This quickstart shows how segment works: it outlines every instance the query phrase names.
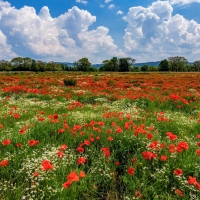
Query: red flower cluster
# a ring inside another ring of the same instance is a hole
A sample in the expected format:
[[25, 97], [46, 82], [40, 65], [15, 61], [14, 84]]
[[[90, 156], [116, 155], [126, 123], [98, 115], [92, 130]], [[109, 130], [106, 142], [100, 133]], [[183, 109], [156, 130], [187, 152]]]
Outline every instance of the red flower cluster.
[[80, 163], [82, 165], [86, 164], [84, 163], [87, 162], [87, 159], [83, 157], [80, 157], [80, 159], [79, 157], [77, 162], [80, 166]]
[[105, 157], [109, 157], [110, 155], [110, 149], [106, 147], [102, 148], [101, 149], [101, 150], [104, 154]]
[[198, 183], [198, 180], [197, 182], [196, 177], [189, 176], [188, 184], [191, 185], [197, 186], [196, 187], [199, 191], [200, 189], [200, 183]]
[[29, 140], [28, 143], [29, 146], [35, 146], [39, 144], [39, 140]]
[[145, 152], [142, 152], [142, 154], [145, 160], [151, 160], [157, 158], [157, 154], [153, 153], [149, 151]]
[[46, 171], [50, 170], [54, 168], [53, 164], [52, 166], [49, 160], [43, 160], [42, 162], [42, 166], [41, 170], [46, 170]]
[[73, 171], [67, 176], [67, 180], [69, 181], [63, 183], [63, 187], [67, 189], [68, 189], [73, 182], [75, 182], [79, 181], [79, 178], [84, 178], [85, 176], [85, 174], [82, 170], [79, 174], [79, 177], [75, 171]]
[[169, 139], [173, 141], [177, 139], [178, 138], [177, 135], [176, 135], [171, 132], [167, 132], [166, 134]]
[[177, 152], [179, 152], [179, 153], [183, 151], [184, 150], [188, 150], [189, 147], [187, 143], [185, 142], [179, 142], [177, 145]]

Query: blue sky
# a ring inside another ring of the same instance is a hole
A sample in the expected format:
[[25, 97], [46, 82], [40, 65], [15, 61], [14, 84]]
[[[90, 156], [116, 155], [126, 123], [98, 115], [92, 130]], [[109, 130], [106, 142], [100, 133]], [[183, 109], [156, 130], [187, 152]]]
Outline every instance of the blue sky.
[[183, 56], [190, 61], [200, 60], [200, 0], [172, 0], [168, 1], [162, 0], [89, 0], [19, 0], [21, 1], [12, 0], [6, 1], [0, 0], [0, 59], [9, 60], [17, 56], [33, 58], [37, 60], [52, 61], [66, 61], [73, 62], [83, 57], [87, 57], [92, 63], [101, 63], [103, 60], [112, 58], [113, 56], [122, 57], [131, 57], [136, 59], [136, 62], [157, 61], [173, 56]]

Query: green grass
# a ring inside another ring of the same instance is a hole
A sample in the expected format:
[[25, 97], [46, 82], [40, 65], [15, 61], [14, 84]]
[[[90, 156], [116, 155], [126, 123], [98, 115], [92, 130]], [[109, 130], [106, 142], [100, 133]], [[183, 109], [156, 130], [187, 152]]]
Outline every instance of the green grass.
[[[200, 191], [193, 185], [189, 185], [187, 181], [190, 176], [196, 177], [198, 182], [200, 182], [200, 160], [195, 152], [198, 148], [197, 143], [197, 134], [199, 134], [200, 126], [197, 115], [200, 110], [186, 107], [179, 109], [172, 102], [160, 103], [143, 99], [132, 101], [124, 99], [120, 100], [108, 101], [106, 98], [98, 101], [96, 97], [91, 97], [88, 99], [84, 95], [78, 98], [74, 96], [74, 100], [79, 100], [84, 105], [81, 107], [74, 107], [72, 111], [68, 107], [73, 100], [53, 99], [49, 96], [27, 95], [11, 95], [10, 101], [5, 101], [4, 94], [0, 98], [0, 124], [4, 124], [0, 131], [0, 141], [2, 142], [7, 139], [11, 139], [11, 144], [7, 146], [0, 144], [0, 160], [9, 159], [9, 165], [0, 167], [0, 199], [10, 200], [15, 199], [58, 199], [69, 200], [73, 199], [88, 200], [140, 199], [149, 200], [199, 199], [200, 195]], [[63, 183], [67, 181], [67, 177], [72, 171], [76, 171], [77, 175], [81, 171], [85, 172], [86, 176], [77, 182], [73, 182], [68, 189], [63, 187]], [[190, 148], [180, 153], [169, 153], [169, 144], [177, 144], [182, 141], [186, 141]], [[54, 169], [46, 171], [41, 169], [41, 162], [46, 159], [49, 160], [54, 167]], [[146, 151], [150, 151], [157, 154], [157, 159], [145, 160], [141, 153]], [[69, 149], [63, 150], [64, 158], [58, 158], [57, 153], [62, 144], [66, 144]], [[148, 147], [155, 139], [159, 144], [163, 143], [166, 144], [166, 148], [160, 148], [159, 145], [154, 149]], [[76, 148], [86, 140], [90, 140], [90, 145], [83, 145], [84, 153], [77, 152]], [[178, 136], [177, 141], [170, 141], [166, 135], [166, 132], [172, 132]], [[87, 158], [87, 162], [83, 165], [78, 165], [77, 161], [79, 157]], [[177, 176], [172, 172], [178, 168], [183, 169], [183, 176]], [[28, 140], [40, 140], [37, 146], [28, 146]], [[164, 117], [168, 120], [164, 121], [158, 121], [158, 113], [164, 111]], [[101, 149], [105, 147], [109, 148], [110, 154], [106, 158]], [[185, 196], [181, 197], [175, 193], [176, 188], [181, 190]], [[129, 175], [127, 171], [132, 166], [135, 170], [134, 175]], [[137, 136], [133, 136], [139, 126], [145, 133], [139, 132]], [[167, 155], [167, 161], [159, 160], [161, 155]], [[28, 127], [23, 135], [19, 132], [24, 126]], [[20, 118], [16, 120], [13, 116], [14, 113], [18, 113]], [[154, 135], [151, 140], [147, 139], [148, 134]], [[20, 142], [23, 145], [17, 149], [16, 144]], [[117, 127], [122, 129], [121, 134], [116, 131]], [[33, 172], [39, 172], [38, 176], [34, 177]], [[64, 129], [64, 133], [59, 133], [59, 129]], [[109, 136], [113, 138], [113, 142], [108, 140]], [[58, 120], [54, 119], [56, 113], [58, 116]], [[135, 194], [140, 190], [141, 196]], [[129, 128], [124, 128], [127, 122]], [[120, 164], [118, 165], [114, 164], [117, 160]], [[148, 130], [152, 126], [155, 130]], [[136, 162], [132, 162], [133, 158], [136, 158]], [[40, 117], [45, 119], [39, 122]], [[194, 120], [189, 118], [194, 115]], [[117, 126], [112, 126], [114, 121]], [[93, 104], [97, 101], [100, 104]], [[53, 120], [49, 120], [51, 115]], [[16, 111], [13, 106], [17, 107]]]

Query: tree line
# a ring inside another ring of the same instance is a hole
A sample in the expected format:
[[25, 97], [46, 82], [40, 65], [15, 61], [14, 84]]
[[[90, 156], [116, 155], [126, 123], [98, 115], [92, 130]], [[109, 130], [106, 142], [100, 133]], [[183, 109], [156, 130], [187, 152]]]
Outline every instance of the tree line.
[[141, 66], [132, 66], [137, 61], [131, 57], [121, 58], [113, 57], [109, 60], [104, 60], [101, 67], [97, 68], [93, 67], [88, 58], [82, 58], [74, 62], [72, 67], [64, 63], [57, 63], [52, 61], [48, 62], [44, 62], [40, 60], [35, 60], [28, 57], [23, 58], [21, 57], [15, 57], [10, 61], [0, 60], [0, 71], [32, 71], [36, 72], [53, 71], [99, 71], [122, 72], [138, 72], [143, 71], [141, 72], [150, 71], [171, 71], [175, 72], [200, 71], [200, 60], [196, 60], [194, 63], [190, 64], [186, 58], [179, 56], [170, 57], [161, 61], [158, 67], [145, 65]]

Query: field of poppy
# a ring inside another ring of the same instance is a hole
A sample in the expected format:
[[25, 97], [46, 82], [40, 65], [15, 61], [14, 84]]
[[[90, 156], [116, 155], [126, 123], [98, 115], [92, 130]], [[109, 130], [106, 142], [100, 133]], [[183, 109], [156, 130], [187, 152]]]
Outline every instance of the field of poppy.
[[[27, 73], [0, 73], [0, 200], [36, 200], [45, 199], [68, 200], [130, 200], [134, 199], [153, 200], [168, 200], [185, 199], [200, 200], [200, 73], [77, 73]], [[70, 82], [75, 85], [65, 85]]]

